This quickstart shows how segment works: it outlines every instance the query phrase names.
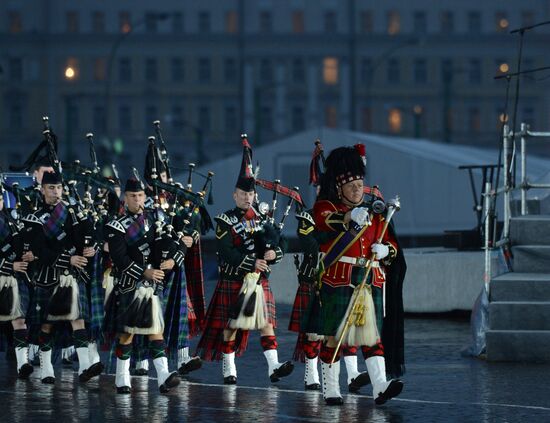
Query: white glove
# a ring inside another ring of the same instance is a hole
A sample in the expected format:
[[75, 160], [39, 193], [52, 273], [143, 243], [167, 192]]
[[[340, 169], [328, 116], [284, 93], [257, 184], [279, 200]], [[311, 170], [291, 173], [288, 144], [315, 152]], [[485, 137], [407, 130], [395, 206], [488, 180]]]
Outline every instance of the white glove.
[[387, 245], [379, 243], [372, 244], [372, 245], [370, 250], [376, 254], [376, 258], [377, 260], [381, 260], [388, 256], [389, 252], [389, 249]]
[[369, 215], [368, 212], [367, 208], [361, 207], [356, 207], [358, 208], [354, 208], [351, 212], [351, 220], [352, 220], [358, 224], [358, 225], [363, 226], [367, 223]]

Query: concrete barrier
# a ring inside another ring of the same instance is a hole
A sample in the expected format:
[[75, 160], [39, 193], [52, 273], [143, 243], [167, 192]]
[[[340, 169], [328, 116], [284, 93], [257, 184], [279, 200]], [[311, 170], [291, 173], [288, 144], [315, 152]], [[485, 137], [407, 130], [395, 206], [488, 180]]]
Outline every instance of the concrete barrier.
[[[404, 307], [406, 312], [425, 313], [446, 312], [456, 310], [470, 310], [480, 292], [483, 285], [484, 261], [484, 253], [480, 251], [459, 251], [441, 248], [405, 249], [405, 256], [407, 263], [407, 272], [404, 284]], [[292, 254], [287, 254], [281, 263], [274, 267], [270, 279], [276, 302], [287, 304], [291, 304], [294, 299], [297, 287], [297, 277]], [[493, 256], [493, 276], [501, 273], [496, 252]]]

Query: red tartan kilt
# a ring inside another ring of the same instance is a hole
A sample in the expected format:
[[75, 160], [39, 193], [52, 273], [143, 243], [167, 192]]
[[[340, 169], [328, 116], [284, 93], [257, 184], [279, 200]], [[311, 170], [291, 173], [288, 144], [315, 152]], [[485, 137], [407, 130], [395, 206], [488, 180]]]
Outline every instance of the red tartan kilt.
[[313, 288], [313, 285], [306, 283], [300, 283], [296, 294], [292, 310], [288, 330], [295, 332], [301, 332], [301, 322], [304, 314], [307, 310], [312, 292]]
[[188, 319], [189, 321], [196, 320], [197, 318], [194, 309], [192, 301], [189, 297], [187, 297], [187, 301]]
[[189, 333], [189, 337], [193, 337], [199, 334], [201, 329], [199, 323], [198, 323], [196, 314], [193, 305], [191, 298], [187, 295], [187, 307], [188, 315]]
[[[242, 284], [242, 280], [233, 281], [219, 280], [209, 307], [209, 311], [207, 318], [206, 326], [216, 328], [224, 329], [228, 328], [232, 307], [236, 303]], [[265, 297], [267, 313], [267, 322], [276, 328], [276, 310], [274, 298], [272, 291], [266, 278], [262, 278], [261, 281]]]

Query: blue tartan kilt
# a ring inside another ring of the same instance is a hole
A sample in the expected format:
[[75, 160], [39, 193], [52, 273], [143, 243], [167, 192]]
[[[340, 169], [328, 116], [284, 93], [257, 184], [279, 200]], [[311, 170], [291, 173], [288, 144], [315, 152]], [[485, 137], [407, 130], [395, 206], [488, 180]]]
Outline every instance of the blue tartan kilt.
[[[29, 325], [39, 325], [47, 323], [55, 323], [59, 321], [47, 321], [48, 311], [48, 306], [56, 285], [49, 288], [40, 287], [36, 286], [30, 302], [26, 320]], [[78, 281], [79, 294], [78, 295], [78, 302], [79, 314], [76, 320], [80, 319], [87, 320], [89, 316], [88, 296], [86, 284], [82, 281]]]
[[94, 259], [93, 276], [87, 285], [88, 299], [88, 306], [89, 310], [88, 314], [88, 318], [85, 323], [90, 335], [90, 340], [96, 340], [100, 338], [101, 334], [104, 315], [104, 310], [105, 290], [103, 287], [103, 274], [101, 264], [102, 264], [97, 255]]
[[164, 291], [164, 299], [163, 304], [165, 324], [164, 337], [169, 358], [173, 356], [177, 357], [178, 350], [189, 346], [189, 336], [188, 303], [185, 273], [183, 269], [172, 273], [171, 279], [169, 278], [166, 289]]
[[20, 303], [20, 307], [22, 314], [21, 318], [26, 318], [29, 308], [31, 297], [31, 288], [27, 282], [18, 278], [18, 284]]

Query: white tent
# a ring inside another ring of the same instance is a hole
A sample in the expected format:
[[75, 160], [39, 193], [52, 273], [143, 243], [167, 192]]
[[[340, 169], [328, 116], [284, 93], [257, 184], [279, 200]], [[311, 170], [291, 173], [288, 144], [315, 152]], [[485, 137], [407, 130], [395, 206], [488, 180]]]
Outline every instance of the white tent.
[[[399, 194], [402, 208], [396, 217], [397, 230], [400, 234], [415, 235], [440, 235], [446, 230], [472, 229], [476, 226], [476, 217], [473, 210], [473, 198], [467, 171], [457, 169], [461, 165], [497, 164], [498, 151], [459, 145], [452, 145], [424, 140], [367, 134], [335, 129], [321, 128], [306, 131], [267, 145], [255, 146], [253, 138], [249, 140], [253, 150], [253, 163], [260, 163], [260, 177], [271, 180], [278, 178], [286, 186], [299, 186], [307, 205], [311, 206], [315, 198], [314, 189], [308, 186], [309, 166], [315, 139], [319, 138], [323, 144], [326, 156], [334, 148], [344, 145], [352, 145], [359, 142], [366, 144], [367, 158], [367, 169], [366, 184], [378, 185], [386, 199]], [[215, 204], [208, 207], [212, 217], [234, 206], [231, 196], [240, 166], [242, 154], [238, 154], [197, 169], [200, 173], [215, 172], [213, 193]], [[529, 175], [532, 180], [542, 177], [550, 168], [550, 160], [529, 157]], [[284, 232], [290, 235], [295, 234], [295, 220], [290, 215]], [[271, 192], [259, 192], [261, 201], [271, 202]], [[286, 204], [286, 199], [279, 198], [279, 214]], [[478, 171], [476, 182], [479, 196], [481, 177]], [[177, 180], [185, 180], [185, 175], [178, 175]], [[235, 143], [241, 142], [237, 137]]]

